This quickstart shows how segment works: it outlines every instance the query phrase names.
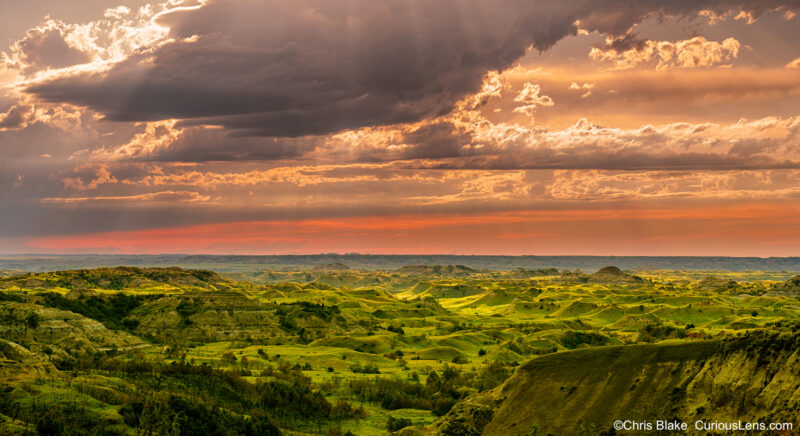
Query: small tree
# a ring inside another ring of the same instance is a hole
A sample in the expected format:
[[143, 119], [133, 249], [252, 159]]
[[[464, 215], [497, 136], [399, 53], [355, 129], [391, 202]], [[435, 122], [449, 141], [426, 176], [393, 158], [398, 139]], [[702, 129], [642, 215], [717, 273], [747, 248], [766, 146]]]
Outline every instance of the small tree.
[[40, 322], [40, 318], [39, 315], [34, 312], [31, 312], [25, 319], [25, 324], [27, 328], [29, 328], [34, 329], [38, 327]]

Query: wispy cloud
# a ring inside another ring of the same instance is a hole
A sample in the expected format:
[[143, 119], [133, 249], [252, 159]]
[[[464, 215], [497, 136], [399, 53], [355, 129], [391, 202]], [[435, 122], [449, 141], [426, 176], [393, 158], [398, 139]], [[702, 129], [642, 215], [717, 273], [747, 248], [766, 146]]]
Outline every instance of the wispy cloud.
[[196, 192], [180, 191], [161, 191], [163, 192], [148, 193], [124, 196], [107, 196], [85, 197], [75, 197], [45, 198], [41, 200], [44, 203], [72, 204], [81, 203], [92, 203], [101, 202], [105, 203], [124, 202], [205, 202], [210, 200], [210, 197], [202, 195]]

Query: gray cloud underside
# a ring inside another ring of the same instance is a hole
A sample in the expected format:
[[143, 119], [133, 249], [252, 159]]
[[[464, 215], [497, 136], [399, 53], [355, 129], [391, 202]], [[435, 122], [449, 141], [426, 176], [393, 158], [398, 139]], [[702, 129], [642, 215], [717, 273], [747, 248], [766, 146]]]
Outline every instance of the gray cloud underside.
[[240, 136], [298, 136], [329, 133], [359, 127], [411, 122], [447, 113], [460, 98], [477, 90], [486, 71], [508, 68], [531, 46], [544, 51], [564, 37], [576, 34], [576, 19], [584, 29], [623, 36], [632, 26], [652, 14], [694, 18], [701, 9], [720, 13], [742, 10], [757, 15], [772, 9], [800, 9], [800, 0], [577, 0], [573, 1], [481, 0], [444, 1], [416, 0], [375, 1], [371, 0], [330, 1], [325, 0], [275, 1], [213, 0], [200, 9], [168, 12], [159, 19], [171, 28], [172, 42], [136, 53], [104, 73], [87, 73], [61, 77], [32, 85], [26, 90], [44, 100], [85, 105], [117, 121], [139, 121], [178, 118], [185, 124], [218, 124]]
[[202, 162], [225, 161], [266, 161], [297, 158], [312, 150], [323, 141], [321, 137], [279, 138], [245, 137], [230, 136], [219, 130], [193, 129], [188, 129], [166, 148], [150, 154], [145, 154], [133, 160], [159, 162]]
[[[524, 144], [507, 145], [502, 148], [488, 144], [480, 149], [465, 150], [454, 146], [460, 140], [470, 144], [470, 138], [457, 135], [447, 138], [422, 136], [400, 155], [388, 155], [379, 150], [360, 157], [362, 162], [390, 161], [400, 159], [436, 159], [435, 163], [427, 161], [423, 168], [450, 169], [590, 169], [613, 170], [725, 170], [800, 169], [800, 160], [794, 157], [775, 158], [767, 153], [775, 147], [776, 141], [771, 139], [759, 140], [752, 139], [739, 142], [728, 150], [719, 152], [685, 150], [680, 152], [660, 150], [658, 144], [669, 139], [660, 135], [653, 135], [644, 139], [644, 143], [633, 146], [624, 145], [629, 138], [620, 137], [610, 146], [583, 144], [556, 148], [551, 146], [529, 147]], [[797, 139], [791, 139], [792, 144], [797, 144]], [[411, 167], [420, 167], [411, 162]]]
[[62, 31], [58, 28], [31, 29], [22, 40], [18, 42], [18, 49], [22, 56], [22, 61], [26, 64], [25, 71], [30, 72], [45, 68], [59, 68], [84, 63], [90, 61], [89, 55], [67, 44], [63, 37]]
[[777, 160], [766, 157], [751, 158], [708, 153], [687, 153], [661, 156], [633, 151], [585, 153], [577, 156], [573, 154], [561, 153], [554, 155], [549, 151], [542, 151], [538, 153], [528, 153], [513, 157], [499, 155], [464, 158], [442, 159], [433, 164], [424, 165], [428, 169], [485, 169], [496, 170], [529, 169], [617, 170], [635, 171], [650, 170], [668, 171], [673, 170], [746, 170], [788, 169], [800, 169], [800, 160]]

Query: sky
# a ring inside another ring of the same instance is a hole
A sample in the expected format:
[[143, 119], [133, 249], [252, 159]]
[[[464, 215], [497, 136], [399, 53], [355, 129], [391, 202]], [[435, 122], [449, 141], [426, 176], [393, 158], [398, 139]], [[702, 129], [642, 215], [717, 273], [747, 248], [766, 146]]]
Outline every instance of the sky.
[[0, 2], [0, 254], [116, 253], [275, 254], [352, 253], [406, 254], [800, 256], [800, 7], [800, 0], [172, 0], [162, 3], [139, 0]]

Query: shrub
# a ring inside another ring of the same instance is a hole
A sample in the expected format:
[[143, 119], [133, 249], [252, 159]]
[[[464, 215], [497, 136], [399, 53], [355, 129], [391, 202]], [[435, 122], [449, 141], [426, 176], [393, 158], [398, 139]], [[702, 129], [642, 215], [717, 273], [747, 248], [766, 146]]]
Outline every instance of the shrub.
[[402, 327], [391, 325], [387, 328], [388, 331], [399, 334], [400, 335], [404, 335], [405, 333]]
[[137, 328], [140, 324], [140, 321], [135, 319], [127, 318], [122, 320], [122, 327], [127, 330], [133, 330]]
[[592, 346], [598, 346], [607, 345], [609, 342], [609, 338], [603, 335], [591, 332], [573, 331], [569, 331], [560, 336], [560, 341], [567, 349], [574, 349], [583, 344], [586, 344]]
[[401, 418], [396, 418], [393, 416], [389, 416], [387, 423], [387, 428], [390, 432], [394, 432], [406, 427], [413, 425], [413, 423], [410, 419], [399, 417]]
[[358, 363], [351, 366], [350, 369], [353, 373], [374, 374], [380, 374], [380, 371], [376, 364], [369, 363], [362, 366]]

